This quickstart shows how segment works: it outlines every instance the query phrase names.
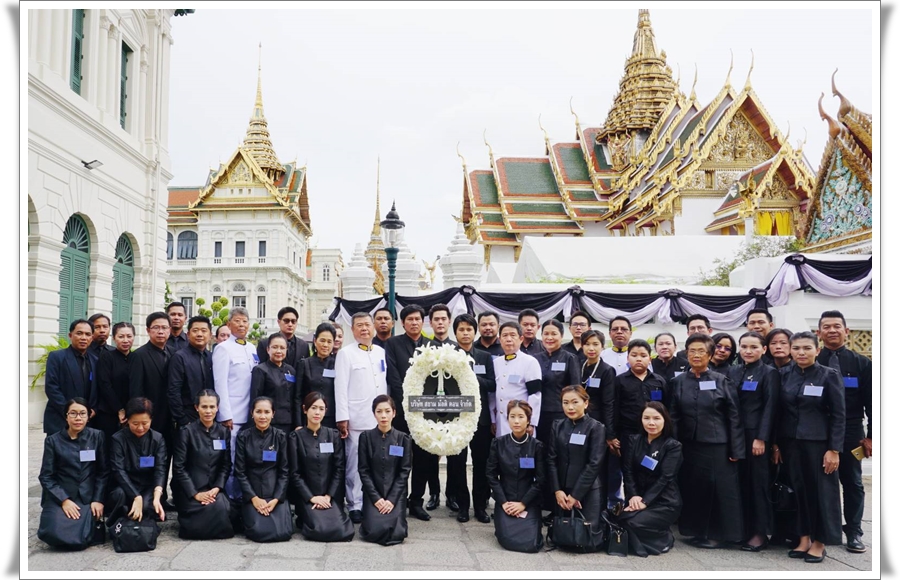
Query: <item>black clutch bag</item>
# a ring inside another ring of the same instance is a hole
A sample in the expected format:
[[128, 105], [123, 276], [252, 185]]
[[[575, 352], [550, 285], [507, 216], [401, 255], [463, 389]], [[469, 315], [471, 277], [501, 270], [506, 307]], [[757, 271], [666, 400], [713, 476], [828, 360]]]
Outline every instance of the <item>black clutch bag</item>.
[[795, 491], [788, 485], [787, 477], [781, 477], [781, 464], [776, 464], [775, 475], [774, 480], [771, 486], [770, 498], [774, 511], [781, 512], [797, 511], [797, 500]]

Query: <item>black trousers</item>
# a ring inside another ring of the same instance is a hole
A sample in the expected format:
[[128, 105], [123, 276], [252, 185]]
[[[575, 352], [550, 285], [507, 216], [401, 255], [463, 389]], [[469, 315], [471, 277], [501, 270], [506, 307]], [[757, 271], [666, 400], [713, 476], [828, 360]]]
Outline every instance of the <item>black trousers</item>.
[[854, 457], [850, 451], [860, 446], [859, 441], [865, 437], [865, 433], [862, 422], [851, 421], [847, 423], [843, 450], [840, 454], [839, 478], [843, 494], [843, 509], [845, 524], [842, 528], [847, 535], [863, 536], [861, 522], [864, 510], [865, 494], [862, 478], [862, 471], [861, 462]]
[[779, 443], [798, 501], [797, 531], [799, 536], [810, 536], [812, 541], [819, 541], [825, 544], [838, 545], [842, 543], [841, 530], [841, 513], [839, 479], [837, 471], [826, 476], [823, 467], [823, 458], [828, 449], [827, 441], [813, 441], [789, 439]]
[[[486, 509], [490, 495], [490, 488], [486, 474], [486, 465], [490, 451], [491, 442], [493, 438], [490, 423], [479, 425], [470, 443], [473, 467], [472, 504], [476, 510]], [[461, 495], [457, 494], [457, 500], [460, 501]]]
[[752, 445], [757, 433], [753, 431], [745, 431], [746, 446], [745, 459], [739, 461], [739, 468], [745, 529], [745, 535], [747, 539], [757, 534], [769, 535], [773, 533], [773, 507], [771, 503], [770, 483], [771, 479], [770, 472], [771, 458], [767, 443], [765, 452], [759, 456], [753, 456], [752, 451]]
[[409, 507], [422, 507], [424, 502], [423, 498], [427, 484], [432, 475], [437, 476], [439, 461], [439, 456], [429, 453], [414, 442], [412, 444], [412, 464], [411, 477], [412, 481], [409, 498]]
[[452, 456], [447, 456], [447, 480], [446, 493], [448, 497], [455, 497], [459, 506], [461, 511], [468, 511], [470, 507], [470, 499], [467, 478], [467, 468], [466, 463], [468, 455], [468, 448], [464, 448], [459, 454]]

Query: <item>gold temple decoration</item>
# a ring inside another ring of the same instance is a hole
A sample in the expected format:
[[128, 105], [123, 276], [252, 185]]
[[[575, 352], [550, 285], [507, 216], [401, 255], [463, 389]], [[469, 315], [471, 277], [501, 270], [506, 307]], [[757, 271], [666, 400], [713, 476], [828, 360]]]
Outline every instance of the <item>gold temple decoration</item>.
[[279, 161], [273, 147], [264, 113], [261, 84], [261, 42], [260, 46], [260, 62], [258, 70], [258, 82], [254, 106], [242, 147], [251, 154], [265, 174], [273, 183], [284, 173], [284, 167]]
[[372, 229], [370, 236], [370, 240], [364, 255], [370, 267], [375, 272], [375, 279], [373, 283], [373, 287], [378, 294], [383, 294], [385, 286], [384, 276], [381, 267], [387, 260], [381, 233], [380, 218], [380, 155], [377, 162], [376, 185], [376, 206]]

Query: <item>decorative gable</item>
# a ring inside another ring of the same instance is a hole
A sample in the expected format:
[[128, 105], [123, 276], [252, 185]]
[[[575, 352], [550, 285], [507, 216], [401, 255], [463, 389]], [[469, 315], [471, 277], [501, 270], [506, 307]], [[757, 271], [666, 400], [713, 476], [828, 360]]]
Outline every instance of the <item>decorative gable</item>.
[[836, 148], [828, 170], [816, 214], [813, 220], [808, 243], [818, 243], [829, 239], [872, 231], [871, 192], [846, 164], [841, 150]]

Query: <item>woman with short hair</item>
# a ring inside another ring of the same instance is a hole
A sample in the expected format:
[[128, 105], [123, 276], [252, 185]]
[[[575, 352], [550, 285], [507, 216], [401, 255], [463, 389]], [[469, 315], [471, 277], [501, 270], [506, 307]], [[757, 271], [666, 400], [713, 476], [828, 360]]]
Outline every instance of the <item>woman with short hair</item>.
[[708, 366], [711, 371], [717, 372], [727, 376], [736, 358], [738, 351], [737, 343], [733, 337], [727, 333], [722, 332], [711, 336], [715, 346], [713, 355]]
[[[285, 362], [288, 351], [288, 343], [286, 337], [278, 332], [269, 337], [267, 345], [268, 360], [257, 365], [251, 370], [251, 378], [250, 401], [264, 396], [272, 400], [273, 409], [272, 426], [287, 434], [300, 425], [296, 420], [300, 418], [300, 413], [295, 411], [298, 387], [297, 382], [297, 373], [293, 366]], [[252, 409], [248, 418], [248, 424], [253, 422]]]
[[322, 425], [332, 429], [336, 428], [335, 397], [335, 368], [336, 356], [332, 353], [337, 331], [331, 323], [320, 323], [316, 329], [313, 342], [315, 351], [312, 356], [302, 359], [302, 364], [298, 370], [298, 386], [296, 394], [297, 400], [294, 405], [294, 411], [296, 415], [294, 421], [296, 425], [303, 425], [307, 419], [307, 412], [302, 410], [304, 400], [310, 393], [319, 392], [323, 398], [326, 409], [326, 413], [322, 420]]
[[100, 349], [96, 365], [97, 403], [96, 414], [92, 422], [96, 428], [107, 434], [107, 443], [111, 445], [111, 437], [122, 428], [125, 418], [124, 408], [129, 396], [129, 383], [130, 355], [135, 336], [135, 327], [130, 322], [120, 322], [113, 325], [112, 332], [115, 349]]

